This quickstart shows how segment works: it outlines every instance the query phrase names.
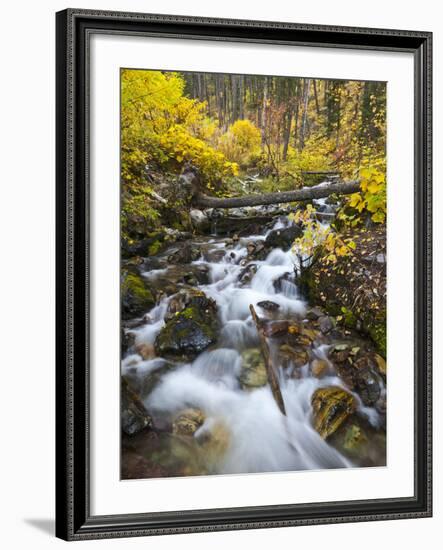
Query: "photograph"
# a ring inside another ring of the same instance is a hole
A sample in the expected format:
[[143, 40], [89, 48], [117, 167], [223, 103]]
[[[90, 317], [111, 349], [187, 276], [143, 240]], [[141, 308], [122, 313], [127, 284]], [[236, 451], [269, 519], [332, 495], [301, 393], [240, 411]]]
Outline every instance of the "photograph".
[[120, 480], [152, 478], [308, 471], [385, 467], [387, 442], [387, 261], [387, 125], [386, 82], [285, 76], [152, 70], [148, 68], [120, 68], [120, 253], [121, 423]]

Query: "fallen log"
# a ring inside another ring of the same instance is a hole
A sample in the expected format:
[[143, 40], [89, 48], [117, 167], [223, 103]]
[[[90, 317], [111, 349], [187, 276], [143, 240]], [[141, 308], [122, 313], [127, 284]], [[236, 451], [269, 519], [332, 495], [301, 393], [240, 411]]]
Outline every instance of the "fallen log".
[[241, 197], [225, 198], [210, 197], [200, 192], [193, 197], [193, 205], [202, 208], [221, 208], [221, 209], [275, 204], [308, 200], [323, 198], [328, 196], [334, 193], [339, 194], [351, 194], [359, 191], [360, 187], [358, 181], [352, 181], [350, 182], [332, 183], [328, 185], [320, 185], [289, 191], [246, 195]]
[[275, 401], [283, 415], [286, 416], [286, 412], [284, 403], [279, 384], [278, 378], [271, 361], [270, 353], [269, 349], [262, 325], [252, 304], [249, 307], [256, 326], [260, 341], [261, 349], [264, 358], [268, 381]]
[[321, 170], [323, 171], [301, 171], [301, 174], [304, 175], [334, 175], [338, 176], [340, 175], [339, 172], [335, 171]]

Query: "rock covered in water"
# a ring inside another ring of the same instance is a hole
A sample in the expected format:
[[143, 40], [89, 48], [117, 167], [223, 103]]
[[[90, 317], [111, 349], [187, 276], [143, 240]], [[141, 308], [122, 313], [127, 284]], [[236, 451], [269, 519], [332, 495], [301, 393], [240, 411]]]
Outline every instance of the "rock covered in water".
[[164, 357], [170, 357], [178, 359], [192, 359], [208, 347], [216, 342], [219, 328], [217, 314], [217, 307], [214, 301], [206, 296], [202, 291], [193, 289], [181, 292], [171, 311], [171, 301], [166, 318], [166, 324], [157, 336], [155, 343], [155, 348], [158, 355]]
[[276, 303], [269, 300], [263, 300], [265, 301], [258, 302], [257, 305], [266, 311], [274, 312], [278, 310], [280, 307], [280, 305]]
[[243, 389], [251, 389], [264, 386], [267, 384], [267, 374], [263, 356], [260, 350], [256, 348], [243, 350], [241, 357], [242, 357], [242, 363], [239, 378], [240, 383]]
[[341, 388], [336, 386], [328, 386], [330, 387], [321, 388], [315, 391], [311, 399], [313, 414], [313, 421], [314, 427], [321, 437], [325, 439], [332, 435], [356, 409], [356, 402], [352, 394]]
[[121, 294], [122, 316], [123, 319], [128, 319], [133, 317], [140, 316], [144, 314], [155, 306], [155, 299], [151, 291], [147, 286], [145, 281], [141, 276], [136, 273], [131, 271], [123, 270], [121, 277]]
[[312, 375], [316, 378], [322, 378], [328, 374], [329, 368], [328, 362], [322, 359], [316, 358], [314, 359], [313, 359], [310, 365], [310, 371]]
[[205, 418], [203, 413], [200, 409], [192, 408], [184, 410], [177, 414], [172, 423], [172, 433], [176, 435], [187, 436], [193, 436], [196, 431], [203, 425]]
[[145, 408], [139, 397], [129, 385], [127, 381], [122, 377], [121, 388], [121, 426], [123, 431], [128, 435], [133, 435], [148, 427], [152, 427], [152, 420]]
[[149, 360], [154, 358], [155, 356], [155, 350], [153, 345], [152, 344], [144, 343], [140, 343], [136, 345], [135, 346], [135, 352], [141, 356], [143, 360]]

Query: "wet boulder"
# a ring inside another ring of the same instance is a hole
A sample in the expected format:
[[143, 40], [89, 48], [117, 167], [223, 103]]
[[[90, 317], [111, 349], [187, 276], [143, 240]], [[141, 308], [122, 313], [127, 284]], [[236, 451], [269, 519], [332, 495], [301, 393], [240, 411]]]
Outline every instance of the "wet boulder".
[[177, 249], [168, 256], [168, 261], [173, 264], [188, 264], [199, 259], [201, 255], [201, 251], [198, 247], [191, 243], [186, 243]]
[[174, 305], [174, 312], [171, 311], [171, 301], [169, 306], [165, 325], [156, 338], [155, 345], [157, 355], [179, 359], [191, 359], [216, 342], [219, 328], [216, 303], [211, 299], [207, 298], [203, 292], [192, 289], [192, 292], [182, 293]]
[[155, 306], [155, 299], [151, 291], [142, 277], [136, 273], [131, 271], [123, 270], [121, 277], [121, 294], [122, 316], [123, 319], [127, 319], [143, 315], [144, 314]]
[[204, 292], [196, 288], [185, 288], [187, 289], [182, 289], [170, 298], [167, 311], [165, 317], [165, 321], [168, 321], [172, 319], [187, 308], [193, 306], [206, 313], [217, 313], [217, 307], [215, 301], [212, 299], [207, 297]]
[[243, 350], [242, 357], [242, 364], [239, 377], [240, 384], [243, 389], [252, 389], [264, 386], [267, 384], [267, 374], [263, 356], [260, 350], [256, 348]]
[[210, 231], [211, 223], [207, 215], [204, 211], [197, 209], [190, 209], [190, 218], [193, 228], [200, 233], [207, 233]]
[[323, 439], [325, 439], [332, 435], [346, 420], [356, 409], [356, 401], [352, 394], [341, 388], [336, 386], [328, 386], [330, 387], [321, 388], [315, 391], [311, 399], [311, 403], [313, 412], [313, 426]]
[[295, 239], [301, 237], [304, 231], [297, 225], [292, 225], [288, 227], [281, 229], [276, 229], [271, 231], [266, 238], [265, 245], [269, 248], [280, 248], [284, 251], [289, 250], [292, 246]]
[[130, 386], [126, 380], [122, 377], [121, 390], [121, 426], [124, 433], [131, 436], [143, 430], [144, 429], [152, 426], [152, 420], [145, 408], [138, 395]]

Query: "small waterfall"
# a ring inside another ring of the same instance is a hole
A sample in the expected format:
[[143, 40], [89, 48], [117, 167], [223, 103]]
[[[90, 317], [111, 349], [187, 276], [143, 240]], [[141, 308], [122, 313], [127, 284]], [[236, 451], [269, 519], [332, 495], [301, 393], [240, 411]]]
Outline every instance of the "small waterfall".
[[[250, 304], [256, 306], [260, 315], [267, 315], [257, 304], [267, 301], [276, 305], [279, 319], [302, 319], [307, 309], [294, 281], [294, 267], [298, 260], [293, 252], [274, 248], [264, 260], [248, 260], [247, 243], [264, 239], [263, 234], [242, 239], [228, 250], [221, 260], [209, 262], [201, 259], [194, 263], [206, 264], [209, 269], [209, 283], [198, 287], [217, 302], [220, 330], [217, 345], [200, 354], [195, 360], [166, 372], [145, 401], [146, 408], [155, 414], [170, 415], [189, 407], [201, 408], [206, 418], [198, 433], [200, 437], [210, 432], [212, 426], [222, 424], [229, 434], [229, 445], [214, 469], [214, 473], [262, 472], [351, 467], [352, 463], [341, 455], [318, 435], [312, 426], [311, 415], [311, 397], [316, 389], [330, 385], [344, 385], [331, 369], [323, 379], [314, 378], [310, 373], [308, 364], [301, 368], [299, 379], [281, 378], [281, 389], [287, 412], [286, 420], [281, 416], [268, 385], [247, 392], [240, 387], [239, 374], [244, 350], [259, 347], [257, 331], [251, 317]], [[170, 298], [165, 298], [149, 314], [149, 323], [131, 331], [134, 335], [136, 344], [152, 344], [162, 327]], [[122, 371], [135, 368], [140, 373], [150, 373], [165, 365], [164, 359], [143, 360], [136, 352], [122, 359]], [[240, 280], [241, 274], [251, 262], [257, 270], [247, 284]], [[366, 408], [359, 400], [359, 406], [374, 425], [378, 422], [378, 413], [372, 408]], [[314, 357], [327, 361], [328, 346], [323, 345], [313, 348]], [[225, 239], [215, 238], [207, 245], [215, 249], [226, 247]], [[147, 276], [168, 277], [168, 268]], [[275, 227], [284, 228], [290, 223], [287, 219], [279, 219]], [[213, 216], [211, 231], [216, 236], [217, 217]]]

